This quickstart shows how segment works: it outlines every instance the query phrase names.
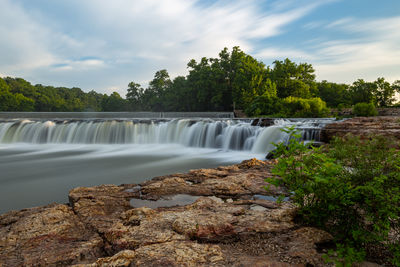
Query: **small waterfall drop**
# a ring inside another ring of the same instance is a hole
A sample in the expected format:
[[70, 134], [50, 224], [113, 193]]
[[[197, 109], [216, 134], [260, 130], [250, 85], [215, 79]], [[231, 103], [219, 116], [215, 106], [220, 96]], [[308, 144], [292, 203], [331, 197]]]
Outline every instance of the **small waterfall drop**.
[[44, 144], [42, 143], [56, 144], [179, 144], [188, 147], [215, 148], [226, 150], [251, 151], [253, 153], [264, 153], [274, 149], [273, 143], [287, 142], [288, 135], [280, 129], [292, 125], [302, 132], [303, 140], [312, 140], [319, 141], [319, 130], [325, 121], [317, 120], [285, 120], [281, 119], [275, 120], [275, 124], [269, 127], [251, 126], [250, 122], [245, 120], [215, 119], [174, 119], [156, 120], [152, 119], [142, 120], [114, 120], [108, 119], [76, 120], [71, 119], [67, 120], [16, 120], [0, 122], [0, 144], [21, 143]]

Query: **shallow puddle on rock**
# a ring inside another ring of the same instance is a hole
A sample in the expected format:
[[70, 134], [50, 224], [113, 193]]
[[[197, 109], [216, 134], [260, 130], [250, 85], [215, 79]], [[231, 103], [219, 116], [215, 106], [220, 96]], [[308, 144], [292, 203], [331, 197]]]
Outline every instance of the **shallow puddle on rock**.
[[140, 192], [141, 188], [141, 187], [139, 184], [138, 186], [134, 186], [134, 187], [123, 190], [126, 192], [131, 192], [129, 193], [136, 192]]
[[178, 194], [173, 196], [166, 198], [154, 201], [150, 200], [136, 199], [134, 198], [130, 200], [130, 205], [135, 208], [146, 207], [154, 209], [157, 208], [161, 207], [165, 207], [182, 206], [191, 204], [195, 202], [199, 197], [200, 196], [195, 196], [184, 194]]

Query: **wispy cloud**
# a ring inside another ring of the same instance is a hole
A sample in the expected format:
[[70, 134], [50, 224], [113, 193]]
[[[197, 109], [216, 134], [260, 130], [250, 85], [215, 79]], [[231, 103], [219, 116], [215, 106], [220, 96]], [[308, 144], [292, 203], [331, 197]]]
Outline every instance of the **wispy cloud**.
[[[268, 64], [274, 60], [288, 57], [299, 62], [311, 62], [317, 71], [317, 78], [340, 82], [352, 82], [357, 78], [374, 79], [379, 76], [384, 76], [391, 80], [399, 79], [400, 57], [400, 16], [381, 19], [362, 19], [354, 17], [345, 17], [333, 21], [320, 17], [314, 21], [309, 19], [298, 25], [295, 24], [310, 15], [322, 5], [336, 1], [302, 0], [270, 1], [244, 0], [223, 0], [208, 2], [197, 0], [134, 0], [88, 0], [84, 1], [76, 0], [51, 1], [41, 0], [0, 0], [0, 74], [24, 77], [36, 83], [81, 87], [86, 90], [93, 89], [109, 93], [114, 89], [124, 96], [126, 85], [132, 80], [145, 84], [151, 79], [156, 71], [165, 68], [173, 76], [185, 74], [187, 61], [192, 58], [215, 57], [223, 47], [240, 46], [243, 50]], [[288, 30], [294, 25], [298, 31], [319, 32], [312, 39], [291, 42], [291, 34], [297, 34]], [[279, 44], [268, 40], [281, 38], [285, 41]]]
[[[284, 5], [279, 1], [236, 0], [232, 1], [221, 0], [208, 4], [193, 0], [148, 0], [144, 1], [118, 0], [111, 1], [101, 0], [91, 0], [81, 1], [75, 0], [52, 2], [38, 0], [33, 3], [26, 0], [0, 0], [0, 35], [8, 38], [0, 40], [1, 71], [8, 75], [22, 76], [28, 78], [33, 77], [35, 82], [45, 82], [69, 85], [71, 80], [80, 82], [83, 88], [103, 89], [120, 84], [119, 88], [124, 88], [129, 81], [149, 81], [155, 71], [164, 68], [168, 69], [172, 76], [185, 73], [186, 64], [190, 58], [213, 57], [224, 47], [240, 46], [245, 52], [258, 53], [252, 42], [283, 34], [286, 26], [305, 16], [320, 5], [322, 1], [310, 0], [296, 1], [289, 5]], [[87, 60], [75, 60], [86, 57], [96, 58]], [[52, 7], [51, 11], [45, 10], [48, 5]], [[56, 16], [51, 12], [59, 12], [60, 16]], [[260, 8], [261, 3], [265, 8]]]
[[345, 82], [350, 83], [360, 78], [368, 80], [374, 80], [379, 77], [384, 77], [391, 81], [400, 79], [400, 35], [400, 16], [386, 18], [364, 19], [352, 17], [347, 17], [332, 21], [312, 21], [307, 23], [302, 26], [303, 29], [319, 32], [316, 39], [304, 40], [300, 43], [291, 43], [275, 47], [268, 47], [257, 52], [256, 56], [264, 60], [269, 63], [276, 59], [282, 59], [287, 57], [298, 62], [305, 62], [312, 63], [316, 71], [317, 79], [338, 82]]
[[105, 66], [105, 62], [103, 60], [95, 58], [85, 58], [87, 59], [71, 60], [65, 61], [64, 63], [60, 63], [52, 65], [52, 67], [56, 70], [62, 71], [75, 70], [79, 70], [79, 71], [91, 69], [96, 69]]
[[253, 55], [257, 58], [261, 58], [267, 61], [267, 60], [270, 61], [287, 58], [291, 59], [291, 60], [304, 62], [305, 61], [312, 61], [316, 59], [315, 56], [305, 51], [299, 49], [293, 48], [282, 48], [279, 47], [275, 48], [269, 48], [263, 49]]
[[45, 41], [49, 33], [47, 29], [39, 25], [26, 14], [22, 7], [13, 2], [5, 0], [0, 0], [0, 34], [1, 38], [0, 45], [0, 57], [1, 55], [0, 66], [2, 72], [16, 72], [23, 69], [27, 70], [51, 64], [55, 61], [54, 55], [51, 54], [47, 49]]
[[388, 79], [400, 79], [400, 73], [394, 70], [400, 70], [400, 34], [398, 30], [400, 27], [400, 17], [393, 17], [384, 19], [366, 20], [348, 18], [331, 23], [328, 27], [336, 30], [340, 30], [349, 34], [354, 34], [354, 38], [323, 42], [316, 46], [315, 55], [320, 59], [316, 61], [317, 70], [320, 77], [336, 81], [345, 81], [350, 82], [355, 80], [355, 78], [375, 79], [380, 76], [387, 76]]

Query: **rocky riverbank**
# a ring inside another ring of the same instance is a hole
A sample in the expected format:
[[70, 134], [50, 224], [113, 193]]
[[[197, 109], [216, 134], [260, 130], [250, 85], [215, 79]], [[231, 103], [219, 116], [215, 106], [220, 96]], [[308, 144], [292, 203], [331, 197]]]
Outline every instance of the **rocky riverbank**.
[[335, 136], [341, 137], [347, 134], [351, 134], [360, 136], [365, 138], [370, 135], [381, 135], [398, 139], [400, 139], [400, 116], [378, 116], [376, 117], [357, 117], [342, 121], [329, 124], [324, 127], [321, 131], [321, 141], [328, 142]]
[[[240, 164], [212, 169], [193, 170], [188, 173], [162, 176], [140, 184], [108, 185], [75, 188], [69, 192], [69, 204], [51, 204], [47, 206], [8, 212], [0, 216], [0, 266], [63, 266], [67, 265], [86, 266], [325, 266], [322, 256], [330, 245], [333, 238], [330, 234], [319, 229], [303, 226], [296, 223], [296, 207], [288, 201], [278, 204], [274, 201], [276, 196], [286, 193], [284, 189], [271, 186], [268, 192], [264, 189], [268, 185], [264, 179], [270, 176], [274, 161], [262, 161], [251, 159]], [[400, 138], [400, 117], [375, 117], [371, 118], [355, 118], [327, 125], [322, 132], [323, 141], [328, 141], [334, 136], [342, 136], [348, 133], [364, 136], [371, 134], [380, 134]], [[369, 263], [363, 266], [376, 266]]]
[[270, 170], [274, 162], [266, 162], [253, 159], [240, 164], [212, 169], [194, 170], [188, 173], [157, 177], [142, 184], [110, 185], [74, 189], [70, 191], [68, 204], [51, 204], [47, 206], [9, 212], [0, 216], [0, 266], [76, 265], [81, 266], [293, 266], [323, 266], [322, 254], [325, 246], [332, 238], [329, 234], [318, 229], [298, 225], [295, 221], [296, 207], [289, 202], [278, 204], [274, 201], [274, 196], [286, 192], [281, 188], [271, 187], [269, 194], [263, 187], [267, 185], [264, 179], [271, 175]]

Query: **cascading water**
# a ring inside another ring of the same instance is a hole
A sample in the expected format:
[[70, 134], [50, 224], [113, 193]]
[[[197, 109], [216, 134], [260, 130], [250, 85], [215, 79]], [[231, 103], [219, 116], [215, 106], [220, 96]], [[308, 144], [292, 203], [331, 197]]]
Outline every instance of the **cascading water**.
[[[97, 119], [39, 119], [3, 119], [0, 123], [0, 213], [14, 209], [18, 209], [47, 204], [51, 202], [67, 202], [68, 190], [78, 186], [91, 186], [105, 184], [140, 183], [153, 177], [172, 173], [183, 172], [198, 168], [211, 168], [223, 165], [234, 164], [250, 158], [264, 159], [267, 152], [274, 148], [273, 143], [287, 141], [287, 136], [281, 129], [292, 124], [301, 131], [305, 140], [312, 139], [318, 140], [319, 127], [327, 122], [321, 120], [275, 120], [275, 124], [269, 127], [251, 126], [250, 120], [220, 119], [128, 119]], [[85, 117], [84, 113], [79, 115]]]
[[238, 120], [173, 119], [161, 121], [153, 120], [86, 120], [42, 121], [20, 120], [0, 123], [0, 144], [21, 143], [44, 144], [179, 144], [187, 147], [216, 148], [226, 150], [232, 150], [251, 151], [255, 153], [264, 153], [274, 149], [272, 143], [283, 142], [287, 141], [287, 136], [281, 129], [290, 125], [295, 125], [303, 134], [303, 139], [319, 141], [318, 136], [322, 121], [300, 121], [276, 120], [274, 125], [267, 127], [251, 126], [249, 122]]

